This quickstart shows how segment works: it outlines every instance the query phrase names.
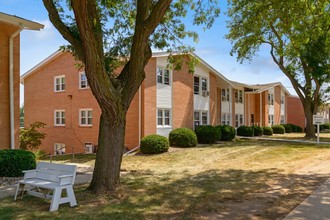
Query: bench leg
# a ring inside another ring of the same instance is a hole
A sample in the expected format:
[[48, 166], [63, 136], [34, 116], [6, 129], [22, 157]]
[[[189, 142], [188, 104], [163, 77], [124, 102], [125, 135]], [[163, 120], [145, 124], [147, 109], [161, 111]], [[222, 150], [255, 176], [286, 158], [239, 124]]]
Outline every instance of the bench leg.
[[77, 205], [77, 204], [73, 189], [73, 188], [72, 184], [70, 187], [69, 185], [66, 189], [68, 198], [69, 198], [71, 208], [72, 207]]
[[60, 201], [62, 192], [62, 188], [55, 188], [53, 194], [51, 203], [49, 211], [57, 211], [59, 206]]
[[25, 184], [18, 183], [17, 186], [15, 195], [14, 200], [16, 201], [18, 193], [21, 191], [21, 199], [23, 196]]

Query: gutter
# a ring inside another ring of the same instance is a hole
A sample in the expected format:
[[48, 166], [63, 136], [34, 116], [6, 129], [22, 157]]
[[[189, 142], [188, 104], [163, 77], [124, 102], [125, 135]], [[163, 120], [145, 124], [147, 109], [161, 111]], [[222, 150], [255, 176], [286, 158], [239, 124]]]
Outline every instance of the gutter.
[[10, 147], [11, 149], [15, 149], [15, 136], [14, 117], [14, 82], [13, 84], [14, 78], [13, 73], [14, 69], [13, 62], [13, 39], [24, 29], [21, 24], [20, 27], [20, 28], [12, 34], [9, 38], [9, 88], [10, 108]]

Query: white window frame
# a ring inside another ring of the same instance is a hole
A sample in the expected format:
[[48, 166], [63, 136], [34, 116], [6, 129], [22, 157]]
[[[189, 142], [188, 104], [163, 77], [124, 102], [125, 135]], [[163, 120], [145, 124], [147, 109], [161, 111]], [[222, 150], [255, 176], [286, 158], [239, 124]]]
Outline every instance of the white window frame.
[[[65, 75], [58, 75], [60, 76], [55, 76], [54, 79], [54, 92], [61, 92], [65, 91]], [[58, 84], [57, 84], [57, 80], [60, 79], [60, 83]], [[57, 91], [57, 85], [59, 85], [60, 88]]]
[[235, 114], [235, 126], [236, 128], [241, 126], [244, 125], [244, 119], [243, 114]]
[[284, 105], [285, 103], [285, 97], [282, 93], [281, 98], [281, 105]]
[[286, 123], [285, 119], [285, 115], [281, 115], [280, 118], [280, 124], [285, 124]]
[[222, 96], [221, 101], [224, 102], [229, 102], [230, 100], [230, 92], [229, 88], [225, 89], [221, 89], [221, 98]]
[[273, 106], [274, 106], [274, 94], [272, 93], [268, 93], [268, 105]]
[[[203, 93], [205, 93], [209, 91], [209, 82], [207, 77], [199, 75], [194, 75], [194, 94], [197, 95], [203, 95]], [[198, 78], [198, 85], [195, 82], [195, 78]], [[197, 91], [195, 90], [195, 86], [196, 87], [198, 86], [198, 94]], [[206, 82], [206, 86], [205, 84]]]
[[[91, 127], [93, 123], [93, 112], [91, 108], [88, 108], [84, 109], [79, 109], [79, 126], [86, 127]], [[82, 121], [83, 117], [82, 116], [82, 112], [85, 112], [85, 122], [87, 123], [83, 124]], [[88, 117], [88, 114], [89, 110], [91, 112], [91, 116], [92, 117]], [[91, 123], [88, 123], [89, 119], [89, 118], [91, 119]]]
[[[62, 110], [54, 110], [54, 126], [65, 126], [65, 110], [61, 109]], [[60, 113], [60, 118], [59, 116], [60, 123], [57, 123], [57, 118], [58, 120], [57, 113]], [[64, 112], [64, 117], [63, 115]]]
[[[79, 89], [88, 89], [90, 88], [89, 85], [86, 75], [87, 74], [83, 71], [81, 72], [79, 72]], [[82, 75], [84, 74], [85, 76], [85, 80], [82, 80]], [[84, 87], [83, 87], [82, 83], [85, 82]]]
[[[209, 123], [209, 112], [205, 110], [195, 110], [194, 113], [194, 128], [195, 130], [197, 126], [202, 125], [208, 125]], [[206, 122], [207, 120], [206, 124], [204, 123], [203, 122], [203, 115], [205, 118], [205, 113], [207, 118]], [[196, 112], [197, 114], [198, 112], [198, 119], [195, 118], [195, 113], [197, 116]], [[197, 122], [198, 124], [196, 127]]]
[[229, 113], [222, 113], [221, 116], [221, 124], [224, 125], [231, 125], [231, 119], [232, 121], [231, 117], [231, 114]]
[[58, 155], [65, 154], [66, 150], [65, 146], [66, 147], [64, 143], [54, 143], [54, 155]]
[[[161, 66], [157, 66], [156, 73], [156, 78], [157, 84], [163, 84], [161, 85], [171, 86], [172, 82], [171, 84], [172, 75], [172, 71], [165, 67]], [[165, 79], [167, 78], [165, 75], [166, 75], [165, 72], [168, 73], [168, 78], [168, 83], [165, 83]], [[159, 76], [161, 80], [160, 81], [162, 82], [159, 82]], [[160, 73], [162, 74], [159, 74]]]
[[274, 115], [273, 114], [269, 114], [268, 117], [268, 124], [269, 126], [273, 126], [274, 124]]
[[[167, 108], [157, 108], [156, 118], [157, 122], [157, 127], [159, 128], [159, 127], [161, 128], [166, 127], [170, 128], [172, 125], [172, 114], [171, 109]], [[169, 117], [165, 117], [165, 112], [168, 112], [169, 113]], [[166, 122], [166, 118], [170, 119], [169, 120], [169, 124], [164, 123]], [[158, 113], [161, 112], [161, 117], [159, 117]], [[161, 119], [161, 124], [158, 123], [159, 121], [157, 120]]]

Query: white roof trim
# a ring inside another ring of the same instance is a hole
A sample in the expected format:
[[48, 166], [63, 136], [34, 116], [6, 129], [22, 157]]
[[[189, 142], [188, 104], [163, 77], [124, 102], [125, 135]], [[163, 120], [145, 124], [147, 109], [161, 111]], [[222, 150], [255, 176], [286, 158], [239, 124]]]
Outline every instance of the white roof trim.
[[35, 30], [39, 30], [44, 28], [44, 25], [26, 19], [11, 15], [1, 12], [0, 13], [0, 21], [14, 25], [18, 26], [22, 26], [24, 29]]
[[52, 54], [35, 66], [23, 74], [20, 78], [20, 83], [24, 85], [24, 79], [40, 68], [45, 65], [51, 61], [55, 58], [62, 54], [63, 54], [63, 52], [59, 50], [57, 51]]

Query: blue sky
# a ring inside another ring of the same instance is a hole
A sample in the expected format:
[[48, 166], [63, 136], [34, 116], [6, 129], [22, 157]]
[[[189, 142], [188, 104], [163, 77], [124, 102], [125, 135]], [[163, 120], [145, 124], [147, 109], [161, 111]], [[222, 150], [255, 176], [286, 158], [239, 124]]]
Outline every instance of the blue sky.
[[[201, 28], [197, 28], [199, 35], [199, 42], [193, 45], [195, 48], [195, 53], [230, 80], [238, 81], [244, 83], [251, 84], [275, 82], [280, 82], [294, 95], [296, 94], [287, 78], [274, 63], [271, 58], [267, 47], [262, 47], [258, 56], [254, 57], [252, 62], [247, 61], [242, 64], [238, 63], [235, 57], [230, 56], [231, 44], [224, 36], [229, 32], [226, 26], [227, 17], [223, 14], [226, 10], [226, 1], [221, 1], [221, 15], [212, 28], [203, 32]], [[48, 56], [54, 52], [62, 45], [68, 44], [49, 21], [48, 14], [41, 0], [0, 0], [0, 11], [9, 14], [14, 15], [40, 23], [46, 26], [41, 32], [25, 30], [21, 33], [21, 75], [36, 65]]]

